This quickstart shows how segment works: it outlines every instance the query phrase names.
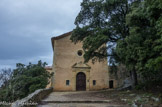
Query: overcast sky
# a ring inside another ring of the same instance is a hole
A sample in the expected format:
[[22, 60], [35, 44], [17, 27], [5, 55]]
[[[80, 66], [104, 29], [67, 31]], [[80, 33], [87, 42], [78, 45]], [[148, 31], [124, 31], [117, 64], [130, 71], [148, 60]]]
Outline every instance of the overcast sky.
[[51, 37], [60, 35], [60, 34], [68, 32], [75, 28], [74, 21], [76, 17], [80, 10], [80, 4], [82, 0], [0, 0], [0, 69], [5, 68], [14, 68], [16, 67], [16, 63], [22, 63], [27, 64], [30, 62], [35, 63], [39, 60], [46, 62], [50, 65], [52, 65], [53, 53], [51, 43]]

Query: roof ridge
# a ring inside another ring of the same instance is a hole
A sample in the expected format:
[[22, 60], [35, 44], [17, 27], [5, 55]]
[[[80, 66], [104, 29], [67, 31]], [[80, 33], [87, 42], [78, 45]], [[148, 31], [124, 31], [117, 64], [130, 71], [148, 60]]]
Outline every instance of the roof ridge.
[[55, 37], [50, 38], [53, 40], [57, 40], [70, 35], [72, 32], [72, 31], [65, 33]]
[[65, 33], [61, 35], [54, 37], [51, 38], [52, 45], [53, 51], [54, 49], [54, 40], [57, 40], [65, 37], [70, 35], [71, 33], [72, 35], [72, 31]]

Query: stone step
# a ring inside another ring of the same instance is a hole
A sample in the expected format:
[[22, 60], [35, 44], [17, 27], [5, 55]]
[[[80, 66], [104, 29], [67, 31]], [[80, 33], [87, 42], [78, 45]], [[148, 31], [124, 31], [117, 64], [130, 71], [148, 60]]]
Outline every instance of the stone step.
[[36, 107], [129, 107], [131, 106], [125, 105], [119, 105], [104, 103], [49, 103], [45, 105], [39, 105]]
[[110, 101], [108, 100], [101, 101], [97, 101], [91, 100], [93, 101], [88, 100], [90, 101], [41, 101], [40, 104], [44, 104], [53, 103], [110, 103]]
[[87, 104], [82, 104], [84, 103], [80, 104], [72, 105], [74, 104], [70, 105], [72, 104], [58, 104], [44, 105], [39, 105], [36, 107], [130, 107], [130, 106], [116, 105], [110, 105], [100, 104], [96, 104], [96, 103], [91, 105]]

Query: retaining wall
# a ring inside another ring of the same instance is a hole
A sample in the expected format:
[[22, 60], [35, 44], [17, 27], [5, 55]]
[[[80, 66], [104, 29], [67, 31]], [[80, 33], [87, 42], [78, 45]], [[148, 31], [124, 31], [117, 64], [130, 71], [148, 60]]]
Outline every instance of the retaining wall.
[[51, 87], [47, 89], [41, 89], [37, 90], [26, 97], [20, 100], [18, 100], [13, 103], [12, 103], [11, 107], [36, 107], [36, 106], [41, 100], [47, 96], [52, 92], [53, 92], [53, 88]]

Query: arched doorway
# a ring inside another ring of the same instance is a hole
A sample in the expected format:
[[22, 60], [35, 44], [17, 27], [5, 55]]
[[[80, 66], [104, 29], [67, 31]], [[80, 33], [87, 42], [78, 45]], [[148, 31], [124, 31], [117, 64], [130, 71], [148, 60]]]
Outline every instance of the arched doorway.
[[86, 89], [86, 76], [83, 72], [79, 72], [76, 77], [76, 90], [79, 91], [85, 91]]

